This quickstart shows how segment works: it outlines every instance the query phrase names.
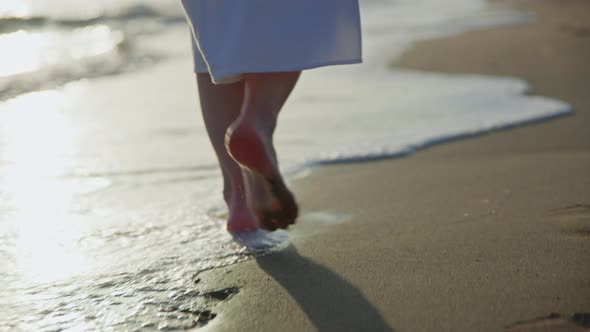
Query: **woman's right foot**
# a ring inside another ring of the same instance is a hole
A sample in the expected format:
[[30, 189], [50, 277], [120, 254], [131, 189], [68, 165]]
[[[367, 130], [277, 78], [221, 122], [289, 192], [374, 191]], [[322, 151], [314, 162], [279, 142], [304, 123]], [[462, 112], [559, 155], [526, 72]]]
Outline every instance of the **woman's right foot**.
[[247, 191], [250, 197], [251, 205], [257, 216], [261, 228], [271, 231], [281, 228], [285, 228], [294, 223], [298, 215], [298, 206], [292, 193], [288, 190], [278, 169], [278, 164], [272, 146], [270, 133], [266, 133], [262, 130], [257, 128], [253, 122], [238, 119], [227, 131], [225, 144], [228, 152], [241, 167], [246, 176], [246, 185], [249, 187]]

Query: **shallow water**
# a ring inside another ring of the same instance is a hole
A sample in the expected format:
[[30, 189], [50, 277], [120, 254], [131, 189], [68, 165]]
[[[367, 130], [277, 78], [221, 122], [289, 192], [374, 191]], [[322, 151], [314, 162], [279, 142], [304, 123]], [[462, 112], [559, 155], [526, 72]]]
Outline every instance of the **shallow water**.
[[[190, 54], [189, 34], [179, 5], [155, 1], [105, 1], [89, 5], [74, 1], [23, 1], [9, 0], [0, 6], [0, 48], [12, 50], [0, 70], [0, 330], [94, 330], [179, 329], [202, 325], [215, 316], [215, 304], [240, 290], [204, 290], [198, 282], [199, 271], [234, 263], [287, 245], [289, 233], [260, 234], [235, 240], [224, 231], [220, 175], [199, 114]], [[527, 94], [529, 87], [519, 79], [425, 73], [388, 68], [390, 61], [417, 40], [447, 35], [469, 29], [530, 20], [530, 15], [488, 7], [484, 1], [452, 0], [442, 7], [433, 0], [363, 0], [364, 64], [306, 71], [283, 112], [276, 139], [282, 167], [293, 175], [317, 164], [374, 159], [407, 154], [426, 145], [507, 126], [569, 113], [569, 106], [561, 102]], [[340, 222], [348, 217], [308, 210], [308, 218], [327, 224]], [[22, 47], [31, 55], [20, 60]]]

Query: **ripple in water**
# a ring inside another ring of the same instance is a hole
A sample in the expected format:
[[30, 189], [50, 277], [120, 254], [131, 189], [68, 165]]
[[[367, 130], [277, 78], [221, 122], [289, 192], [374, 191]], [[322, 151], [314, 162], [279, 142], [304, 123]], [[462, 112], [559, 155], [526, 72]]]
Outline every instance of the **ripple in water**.
[[[0, 305], [0, 330], [50, 331], [55, 329], [94, 330], [119, 327], [128, 330], [148, 329], [171, 330], [202, 326], [215, 317], [214, 306], [237, 293], [239, 288], [205, 290], [199, 284], [198, 274], [203, 271], [244, 261], [255, 255], [263, 255], [287, 246], [289, 241], [288, 233], [283, 231], [272, 233], [261, 231], [249, 234], [228, 235], [217, 219], [202, 218], [193, 222], [173, 223], [166, 227], [153, 226], [136, 229], [100, 231], [77, 242], [81, 245], [100, 239], [100, 244], [94, 250], [107, 247], [116, 252], [101, 251], [100, 261], [113, 263], [106, 265], [96, 265], [71, 277], [43, 282], [33, 278], [25, 278], [22, 274], [9, 279], [7, 275], [0, 276], [6, 282], [0, 291], [1, 300]], [[52, 268], [44, 264], [45, 273]], [[10, 244], [0, 243], [1, 248]]]

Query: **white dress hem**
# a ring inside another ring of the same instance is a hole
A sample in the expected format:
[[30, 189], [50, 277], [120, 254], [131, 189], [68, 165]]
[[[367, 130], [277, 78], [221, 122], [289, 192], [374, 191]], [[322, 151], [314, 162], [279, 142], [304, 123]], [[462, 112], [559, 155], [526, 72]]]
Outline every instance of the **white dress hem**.
[[[353, 59], [349, 59], [329, 61], [324, 61], [316, 63], [311, 63], [302, 65], [288, 66], [275, 66], [277, 65], [267, 66], [249, 67], [241, 71], [237, 67], [237, 71], [227, 72], [218, 71], [214, 78], [212, 75], [212, 80], [214, 84], [232, 83], [240, 81], [243, 77], [241, 76], [246, 73], [282, 72], [297, 71], [311, 69], [321, 67], [336, 65], [342, 65], [362, 63], [362, 58], [357, 58]], [[195, 73], [208, 73], [209, 70], [201, 68], [195, 68]]]

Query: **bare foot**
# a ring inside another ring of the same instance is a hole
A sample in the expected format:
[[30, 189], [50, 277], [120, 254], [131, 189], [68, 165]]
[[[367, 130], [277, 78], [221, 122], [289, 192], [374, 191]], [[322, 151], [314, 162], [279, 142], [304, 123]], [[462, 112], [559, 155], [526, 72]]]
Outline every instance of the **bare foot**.
[[259, 219], [260, 227], [270, 231], [280, 228], [285, 228], [294, 223], [298, 215], [298, 208], [293, 195], [286, 186], [278, 168], [269, 133], [257, 128], [253, 122], [240, 119], [228, 129], [226, 136], [226, 148], [230, 155], [239, 163], [246, 174], [248, 191], [251, 196], [251, 205]]

